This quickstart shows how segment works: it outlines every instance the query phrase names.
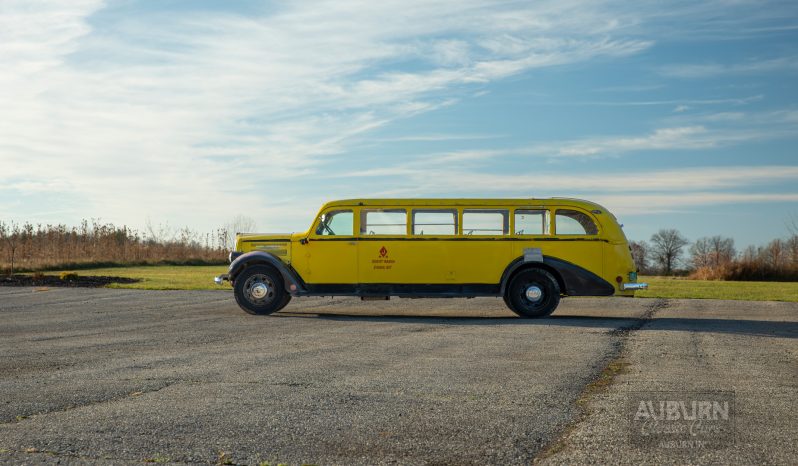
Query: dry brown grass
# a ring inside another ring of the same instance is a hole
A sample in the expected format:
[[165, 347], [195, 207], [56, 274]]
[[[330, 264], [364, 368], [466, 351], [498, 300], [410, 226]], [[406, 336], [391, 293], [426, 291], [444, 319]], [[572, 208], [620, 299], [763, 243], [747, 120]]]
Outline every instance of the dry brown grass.
[[212, 264], [224, 262], [226, 255], [225, 239], [228, 233], [223, 229], [204, 235], [193, 232], [187, 228], [174, 230], [162, 226], [156, 233], [151, 227], [148, 235], [124, 226], [118, 227], [112, 224], [85, 220], [77, 227], [62, 225], [21, 224], [0, 222], [0, 271], [9, 273], [13, 267], [15, 272], [67, 268], [79, 268], [91, 265], [138, 264], [170, 263], [175, 264]]

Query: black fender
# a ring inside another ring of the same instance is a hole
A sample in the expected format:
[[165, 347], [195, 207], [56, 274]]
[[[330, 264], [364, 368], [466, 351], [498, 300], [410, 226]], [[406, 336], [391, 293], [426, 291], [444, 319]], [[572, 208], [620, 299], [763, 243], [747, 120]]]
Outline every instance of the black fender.
[[551, 272], [558, 281], [563, 294], [571, 296], [612, 296], [615, 292], [615, 287], [599, 276], [573, 263], [550, 256], [542, 256], [542, 261], [525, 261], [523, 255], [510, 263], [502, 275], [500, 287], [500, 292], [503, 296], [506, 289], [515, 272], [528, 267], [537, 267]]
[[274, 255], [270, 253], [262, 251], [252, 251], [239, 256], [229, 265], [228, 274], [232, 283], [238, 274], [248, 266], [258, 264], [265, 264], [273, 266], [282, 276], [286, 290], [291, 294], [307, 290], [304, 282], [295, 270]]

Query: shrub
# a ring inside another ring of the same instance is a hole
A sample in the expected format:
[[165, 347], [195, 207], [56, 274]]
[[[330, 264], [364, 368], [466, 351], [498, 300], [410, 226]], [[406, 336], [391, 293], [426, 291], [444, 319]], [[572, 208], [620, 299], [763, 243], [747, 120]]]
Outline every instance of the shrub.
[[59, 278], [63, 281], [70, 281], [77, 280], [79, 276], [78, 275], [77, 273], [73, 272], [62, 272], [59, 274]]
[[[786, 240], [776, 239], [764, 246], [747, 248], [741, 255], [722, 261], [703, 261], [705, 265], [697, 267], [691, 274], [689, 278], [708, 280], [761, 281], [798, 281], [798, 235], [794, 235]], [[695, 264], [701, 262], [694, 260]]]

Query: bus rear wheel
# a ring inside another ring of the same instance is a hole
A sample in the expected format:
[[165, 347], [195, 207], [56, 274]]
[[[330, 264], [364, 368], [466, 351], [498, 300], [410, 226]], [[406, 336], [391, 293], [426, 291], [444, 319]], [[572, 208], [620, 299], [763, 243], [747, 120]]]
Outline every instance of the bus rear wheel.
[[505, 302], [512, 311], [524, 318], [537, 318], [549, 316], [558, 306], [560, 299], [560, 287], [554, 276], [546, 270], [535, 268], [520, 271], [514, 276], [506, 290], [504, 298]]

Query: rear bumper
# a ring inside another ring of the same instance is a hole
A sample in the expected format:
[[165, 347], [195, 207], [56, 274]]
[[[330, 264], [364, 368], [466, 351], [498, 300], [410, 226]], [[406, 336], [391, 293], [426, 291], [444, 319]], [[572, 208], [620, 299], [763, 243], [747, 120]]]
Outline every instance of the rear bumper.
[[220, 285], [225, 281], [229, 281], [229, 274], [224, 274], [214, 277], [214, 281], [216, 285]]
[[648, 284], [646, 283], [622, 283], [619, 288], [623, 291], [629, 291], [644, 290], [648, 289]]

